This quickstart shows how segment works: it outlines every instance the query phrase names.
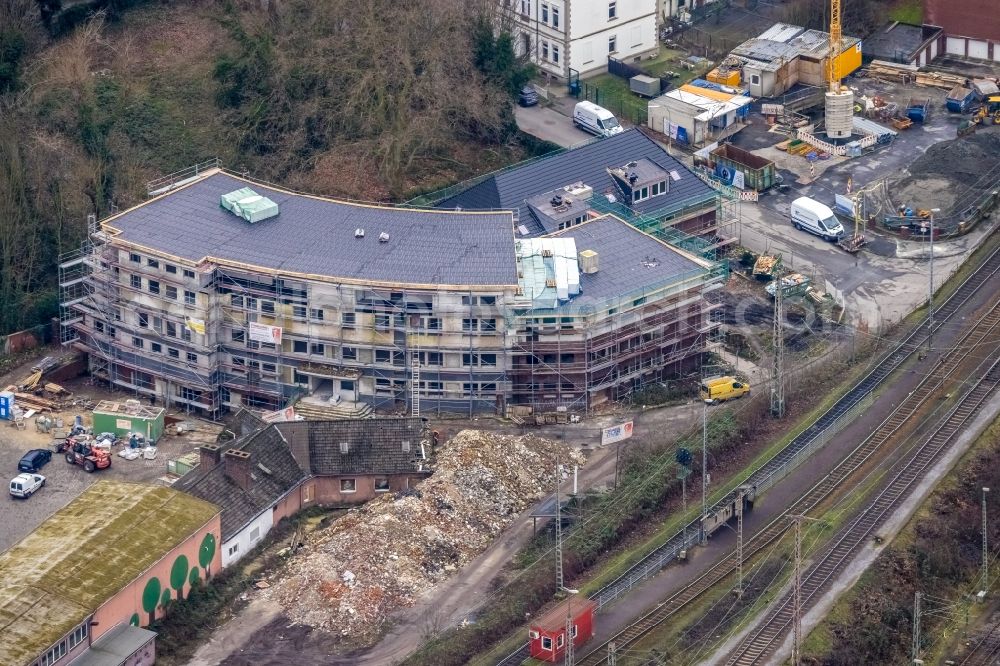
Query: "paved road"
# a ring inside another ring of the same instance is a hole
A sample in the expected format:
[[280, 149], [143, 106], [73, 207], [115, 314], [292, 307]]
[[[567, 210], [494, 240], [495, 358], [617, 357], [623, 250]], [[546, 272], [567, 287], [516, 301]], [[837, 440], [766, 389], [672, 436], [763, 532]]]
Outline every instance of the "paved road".
[[515, 107], [515, 115], [519, 128], [523, 131], [539, 138], [556, 144], [563, 147], [570, 147], [591, 140], [593, 136], [575, 127], [571, 119], [550, 108], [538, 105], [525, 108], [519, 106]]

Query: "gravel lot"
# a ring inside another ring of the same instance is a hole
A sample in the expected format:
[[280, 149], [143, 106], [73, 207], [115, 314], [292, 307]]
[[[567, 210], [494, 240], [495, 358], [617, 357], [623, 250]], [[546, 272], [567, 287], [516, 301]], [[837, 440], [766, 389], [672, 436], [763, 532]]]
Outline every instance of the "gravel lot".
[[[157, 459], [152, 461], [137, 460], [129, 461], [114, 455], [111, 468], [90, 474], [79, 466], [67, 464], [61, 454], [54, 453], [52, 459], [40, 472], [47, 480], [45, 486], [28, 499], [14, 498], [7, 493], [0, 501], [4, 503], [4, 529], [0, 530], [0, 551], [6, 550], [37, 527], [43, 521], [75, 498], [91, 484], [102, 478], [139, 482], [155, 482], [166, 475], [167, 460], [195, 449], [198, 444], [184, 436], [164, 436], [158, 444]], [[17, 464], [26, 451], [36, 448], [50, 448], [51, 436], [36, 431], [32, 416], [26, 429], [20, 432], [5, 421], [0, 421], [0, 469], [6, 472], [5, 483], [18, 474]], [[62, 383], [77, 395], [85, 395], [94, 401], [106, 398], [125, 399], [122, 393], [110, 394], [85, 384], [85, 379]], [[63, 418], [70, 425], [76, 412], [66, 411], [55, 415]], [[81, 412], [85, 423], [89, 424], [89, 413]]]

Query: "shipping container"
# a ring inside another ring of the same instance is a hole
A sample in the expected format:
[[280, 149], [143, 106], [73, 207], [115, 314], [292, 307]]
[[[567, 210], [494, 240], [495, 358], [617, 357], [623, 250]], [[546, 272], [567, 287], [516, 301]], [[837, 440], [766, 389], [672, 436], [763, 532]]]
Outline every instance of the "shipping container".
[[128, 400], [124, 401], [101, 401], [93, 411], [93, 426], [94, 432], [113, 432], [126, 441], [131, 433], [142, 435], [149, 444], [155, 443], [163, 434], [165, 410], [161, 408], [143, 406], [138, 400]]

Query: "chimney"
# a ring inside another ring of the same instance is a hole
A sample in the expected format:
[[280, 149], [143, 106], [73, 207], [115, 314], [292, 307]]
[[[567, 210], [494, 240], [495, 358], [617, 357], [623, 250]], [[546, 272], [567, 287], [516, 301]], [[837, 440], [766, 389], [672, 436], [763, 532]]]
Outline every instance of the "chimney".
[[220, 462], [221, 454], [221, 447], [214, 444], [206, 444], [201, 446], [199, 450], [200, 454], [200, 467], [204, 470], [211, 470]]
[[225, 452], [225, 472], [227, 476], [240, 486], [243, 490], [249, 490], [252, 482], [251, 475], [251, 464], [249, 452], [233, 449], [231, 449]]
[[580, 271], [585, 274], [592, 274], [598, 272], [598, 252], [591, 250], [584, 250], [579, 253], [578, 259], [579, 261]]

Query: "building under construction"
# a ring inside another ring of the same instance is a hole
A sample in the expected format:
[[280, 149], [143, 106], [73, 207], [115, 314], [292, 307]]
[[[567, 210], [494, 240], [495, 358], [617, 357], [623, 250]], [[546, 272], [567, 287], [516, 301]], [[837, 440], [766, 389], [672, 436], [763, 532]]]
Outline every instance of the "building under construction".
[[722, 283], [725, 267], [711, 260], [706, 241], [674, 231], [668, 238], [638, 230], [627, 209], [616, 210], [601, 196], [577, 205], [570, 196], [537, 203], [556, 215], [572, 210], [573, 224], [541, 237], [517, 238], [517, 212], [422, 209], [350, 203], [301, 194], [247, 180], [214, 167], [188, 173], [153, 190], [147, 202], [91, 225], [89, 243], [61, 262], [63, 342], [88, 352], [91, 374], [118, 388], [214, 417], [230, 408], [279, 409], [307, 395], [326, 402], [394, 412], [505, 412], [509, 406], [584, 411], [697, 363], [713, 327], [705, 294]]

